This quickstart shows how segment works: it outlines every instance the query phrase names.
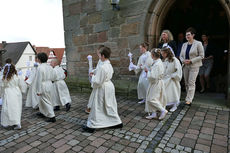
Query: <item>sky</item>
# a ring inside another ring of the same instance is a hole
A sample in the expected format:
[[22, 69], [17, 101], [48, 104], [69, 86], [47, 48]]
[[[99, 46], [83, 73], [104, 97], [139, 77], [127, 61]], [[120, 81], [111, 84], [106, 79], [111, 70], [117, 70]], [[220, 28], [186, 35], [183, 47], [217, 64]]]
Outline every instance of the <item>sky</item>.
[[55, 48], [65, 47], [64, 42], [63, 14], [62, 9], [62, 0], [0, 0], [1, 7], [0, 10], [0, 42], [2, 41], [13, 42], [30, 41], [32, 45], [39, 46], [45, 46]]

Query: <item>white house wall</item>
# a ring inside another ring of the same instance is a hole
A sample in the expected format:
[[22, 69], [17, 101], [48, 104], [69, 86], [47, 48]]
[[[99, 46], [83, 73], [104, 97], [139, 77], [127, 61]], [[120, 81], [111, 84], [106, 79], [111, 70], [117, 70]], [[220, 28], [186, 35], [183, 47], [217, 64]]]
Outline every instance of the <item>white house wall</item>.
[[[24, 77], [26, 74], [26, 72], [28, 68], [30, 69], [32, 68], [35, 61], [35, 53], [32, 47], [30, 47], [32, 46], [28, 44], [19, 60], [16, 64], [16, 67], [17, 69], [21, 69], [23, 73]], [[27, 66], [27, 62], [29, 61], [30, 63], [30, 67]], [[31, 62], [30, 60], [30, 56], [32, 57]]]

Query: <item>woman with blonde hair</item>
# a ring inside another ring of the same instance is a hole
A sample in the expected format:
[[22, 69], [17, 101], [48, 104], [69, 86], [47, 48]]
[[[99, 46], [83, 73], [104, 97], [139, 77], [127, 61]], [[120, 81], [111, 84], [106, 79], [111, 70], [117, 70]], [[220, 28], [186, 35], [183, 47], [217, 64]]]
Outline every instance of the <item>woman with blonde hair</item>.
[[177, 49], [177, 47], [176, 42], [174, 41], [172, 33], [168, 30], [163, 30], [160, 37], [159, 42], [158, 48], [160, 48], [167, 47], [171, 49], [171, 52], [172, 50], [175, 56]]
[[179, 61], [173, 54], [169, 48], [164, 48], [161, 50], [161, 54], [163, 58], [164, 59], [162, 59], [165, 71], [164, 72], [164, 78], [163, 78], [165, 86], [165, 90], [167, 94], [167, 106], [171, 106], [170, 112], [174, 112], [177, 108], [180, 102], [181, 90], [180, 82], [182, 78], [182, 69], [181, 65]]

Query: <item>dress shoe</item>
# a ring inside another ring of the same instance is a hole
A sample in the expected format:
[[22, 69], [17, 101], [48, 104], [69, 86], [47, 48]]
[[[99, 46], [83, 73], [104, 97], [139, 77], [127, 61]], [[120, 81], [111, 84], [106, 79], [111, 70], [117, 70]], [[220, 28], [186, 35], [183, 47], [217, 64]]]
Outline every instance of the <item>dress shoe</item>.
[[49, 118], [45, 121], [48, 122], [52, 122], [52, 123], [56, 122], [56, 118], [54, 117], [50, 118]]
[[42, 113], [39, 112], [35, 114], [37, 115], [37, 116], [42, 118], [46, 118], [45, 117]]
[[59, 111], [60, 110], [60, 106], [55, 106], [54, 109], [54, 111]]
[[64, 106], [66, 106], [66, 112], [68, 112], [70, 110], [71, 106], [71, 105], [72, 104], [68, 103]]
[[82, 127], [83, 131], [90, 133], [92, 133], [96, 130], [93, 128], [89, 128], [88, 126], [84, 125]]

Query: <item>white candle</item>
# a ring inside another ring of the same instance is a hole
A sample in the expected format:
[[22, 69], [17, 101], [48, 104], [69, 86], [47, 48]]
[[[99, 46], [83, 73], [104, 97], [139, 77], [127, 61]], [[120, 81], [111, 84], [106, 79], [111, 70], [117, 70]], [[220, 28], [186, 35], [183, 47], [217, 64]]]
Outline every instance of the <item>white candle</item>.
[[93, 56], [89, 55], [87, 57], [89, 64], [89, 73], [91, 73], [93, 69], [92, 61], [92, 57]]

